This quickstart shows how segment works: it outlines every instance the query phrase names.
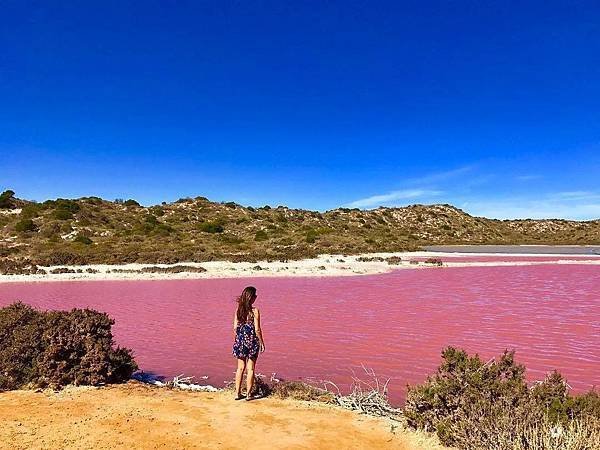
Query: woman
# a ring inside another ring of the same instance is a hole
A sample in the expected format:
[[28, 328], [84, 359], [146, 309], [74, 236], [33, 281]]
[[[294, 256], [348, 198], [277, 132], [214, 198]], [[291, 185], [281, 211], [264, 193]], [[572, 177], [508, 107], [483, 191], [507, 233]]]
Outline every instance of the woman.
[[243, 373], [247, 368], [246, 396], [246, 400], [251, 400], [251, 394], [254, 383], [254, 376], [255, 366], [259, 351], [264, 353], [265, 347], [260, 322], [260, 313], [259, 309], [252, 306], [257, 297], [256, 292], [256, 288], [252, 286], [247, 286], [237, 300], [237, 308], [234, 317], [233, 329], [235, 342], [234, 341], [232, 353], [237, 359], [237, 368], [235, 381], [236, 393], [236, 400], [242, 399], [241, 388]]

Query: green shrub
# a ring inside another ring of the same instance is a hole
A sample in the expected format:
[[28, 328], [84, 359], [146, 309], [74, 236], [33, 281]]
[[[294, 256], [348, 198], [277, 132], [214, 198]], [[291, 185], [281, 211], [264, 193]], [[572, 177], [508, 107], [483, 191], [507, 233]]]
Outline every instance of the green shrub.
[[15, 192], [11, 190], [7, 190], [0, 194], [0, 209], [5, 209], [12, 208], [13, 206]]
[[244, 242], [244, 239], [237, 236], [233, 234], [225, 233], [220, 236], [220, 241], [229, 244], [233, 244], [235, 245], [240, 244]]
[[223, 204], [225, 205], [225, 206], [232, 209], [236, 209], [237, 205], [235, 202], [227, 202]]
[[53, 208], [57, 210], [64, 210], [68, 211], [72, 213], [77, 213], [81, 209], [77, 201], [67, 199], [59, 198], [55, 200], [48, 200], [42, 203], [41, 208]]
[[64, 209], [69, 211], [73, 213], [76, 213], [80, 211], [80, 205], [74, 200], [64, 199], [60, 198], [55, 201], [55, 207], [58, 209]]
[[74, 309], [69, 312], [63, 311], [41, 312], [19, 302], [0, 309], [0, 390], [16, 389], [29, 386], [50, 387], [60, 387], [68, 384], [83, 385], [92, 385], [126, 381], [137, 368], [136, 364], [129, 349], [114, 347], [111, 329], [114, 322], [107, 314], [87, 309]]
[[260, 230], [255, 233], [254, 241], [264, 241], [268, 240], [268, 236], [266, 232], [264, 230]]
[[305, 239], [305, 241], [308, 243], [315, 243], [318, 237], [318, 233], [316, 230], [310, 229], [306, 232]]
[[89, 237], [79, 234], [78, 234], [73, 241], [73, 242], [80, 243], [87, 245], [89, 245], [93, 243], [93, 242]]
[[89, 196], [87, 197], [82, 197], [81, 200], [83, 200], [87, 203], [94, 205], [101, 205], [103, 204], [103, 200], [99, 197], [95, 196]]
[[37, 227], [34, 222], [30, 219], [23, 219], [16, 223], [15, 227], [15, 231], [24, 233], [27, 232], [32, 232], [37, 230]]
[[157, 225], [160, 223], [155, 215], [151, 214], [150, 214], [145, 217], [145, 222], [152, 225]]
[[73, 219], [73, 213], [70, 211], [66, 209], [56, 209], [53, 214], [53, 217], [58, 220], [66, 220]]
[[160, 236], [168, 236], [173, 230], [173, 229], [170, 225], [162, 223], [160, 223], [154, 227], [154, 234]]
[[125, 206], [130, 207], [139, 207], [141, 206], [137, 201], [132, 199], [129, 199], [123, 202], [124, 207]]
[[525, 366], [515, 363], [514, 352], [506, 351], [500, 358], [485, 363], [476, 355], [471, 357], [463, 350], [448, 347], [442, 353], [443, 361], [435, 375], [419, 386], [409, 387], [404, 412], [408, 424], [413, 427], [435, 432], [445, 445], [471, 449], [488, 448], [503, 449], [524, 448], [519, 446], [526, 437], [543, 422], [568, 427], [575, 421], [600, 420], [600, 401], [596, 393], [590, 393], [580, 398], [569, 396], [565, 382], [559, 374], [554, 372], [532, 388], [528, 387], [525, 377]]
[[24, 219], [32, 219], [38, 216], [42, 208], [42, 206], [36, 203], [32, 203], [23, 207], [21, 212], [20, 217]]
[[198, 225], [199, 230], [203, 232], [210, 233], [221, 233], [225, 230], [220, 222], [203, 222]]
[[155, 207], [150, 208], [150, 212], [155, 216], [160, 217], [164, 215], [165, 213], [164, 209], [163, 208], [158, 206], [153, 206]]

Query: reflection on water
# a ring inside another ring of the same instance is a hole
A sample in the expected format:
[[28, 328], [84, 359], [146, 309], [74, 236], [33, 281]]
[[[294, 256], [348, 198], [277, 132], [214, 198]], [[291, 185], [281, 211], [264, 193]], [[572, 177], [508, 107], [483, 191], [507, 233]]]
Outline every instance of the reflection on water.
[[347, 390], [353, 370], [359, 375], [362, 363], [384, 378], [391, 378], [390, 393], [394, 402], [402, 400], [406, 383], [419, 383], [438, 366], [441, 348], [448, 345], [460, 346], [486, 359], [499, 354], [506, 348], [516, 348], [518, 360], [528, 366], [529, 379], [541, 379], [548, 370], [557, 369], [567, 377], [571, 386], [580, 391], [600, 384], [600, 297], [600, 267], [580, 265], [541, 265], [513, 267], [472, 267], [444, 269], [402, 270], [382, 275], [331, 278], [323, 277], [148, 281], [103, 281], [0, 284], [0, 306], [18, 299], [43, 308], [89, 307], [108, 312], [117, 321], [113, 331], [119, 344], [133, 348], [141, 369], [168, 376], [181, 374], [209, 377], [208, 383], [219, 385], [233, 377], [235, 361], [231, 355], [234, 297], [248, 284], [256, 285], [259, 295], [256, 305], [261, 308], [267, 352], [259, 357], [258, 372], [269, 375], [273, 372], [286, 379], [310, 378], [331, 380]]

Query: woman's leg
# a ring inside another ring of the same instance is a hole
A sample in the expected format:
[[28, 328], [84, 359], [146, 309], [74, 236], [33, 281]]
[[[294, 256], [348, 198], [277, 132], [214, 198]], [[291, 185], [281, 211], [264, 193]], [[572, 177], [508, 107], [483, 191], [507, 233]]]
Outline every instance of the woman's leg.
[[251, 396], [253, 385], [254, 387], [254, 374], [255, 370], [256, 358], [251, 359], [250, 357], [247, 362], [247, 381], [246, 385], [247, 387], [246, 396], [247, 398]]
[[241, 385], [244, 371], [246, 367], [246, 361], [247, 360], [238, 358], [237, 361], [238, 363], [236, 373], [235, 381], [236, 397], [239, 397], [241, 394]]

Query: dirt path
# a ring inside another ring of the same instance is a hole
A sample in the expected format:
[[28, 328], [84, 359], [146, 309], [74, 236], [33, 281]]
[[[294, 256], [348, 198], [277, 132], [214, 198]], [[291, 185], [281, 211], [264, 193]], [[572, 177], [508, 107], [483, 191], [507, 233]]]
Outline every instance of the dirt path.
[[101, 388], [70, 388], [58, 393], [25, 391], [0, 393], [0, 448], [22, 449], [45, 448], [109, 449], [118, 448], [165, 448], [170, 449], [209, 448], [235, 449], [240, 448], [264, 449], [281, 448], [307, 449], [322, 448], [380, 448], [413, 449], [442, 448], [429, 443], [427, 438], [415, 433], [392, 428], [389, 421], [367, 417], [326, 405], [268, 398], [251, 402], [234, 401], [229, 392], [195, 393], [153, 388], [131, 382], [126, 385]]

